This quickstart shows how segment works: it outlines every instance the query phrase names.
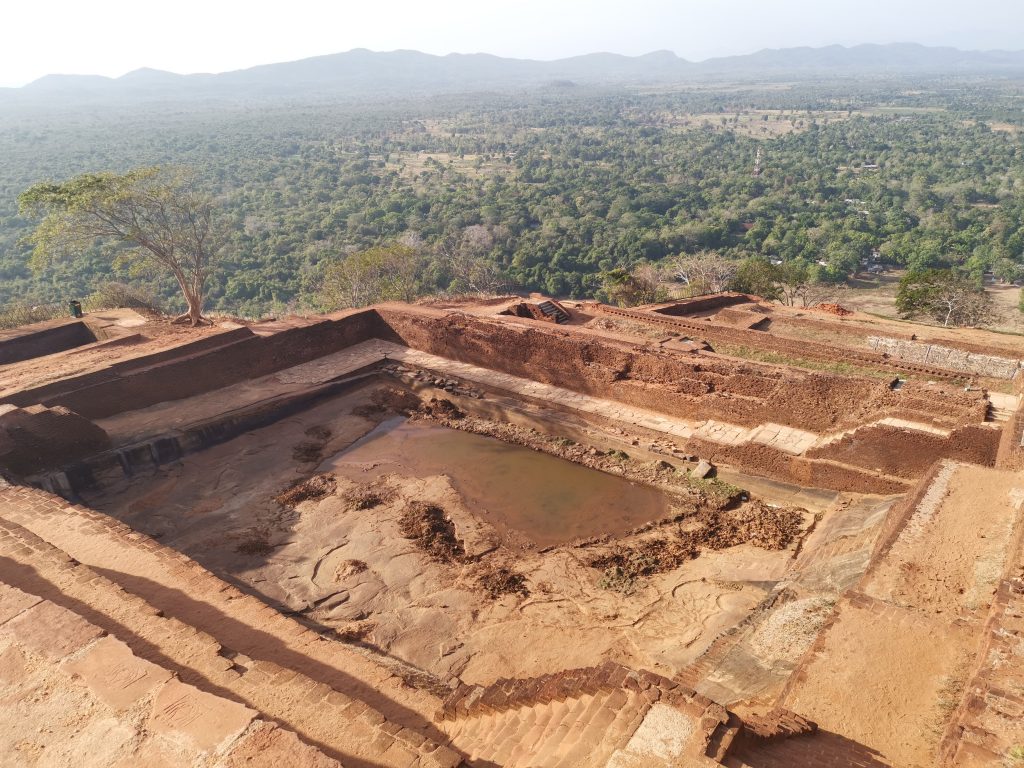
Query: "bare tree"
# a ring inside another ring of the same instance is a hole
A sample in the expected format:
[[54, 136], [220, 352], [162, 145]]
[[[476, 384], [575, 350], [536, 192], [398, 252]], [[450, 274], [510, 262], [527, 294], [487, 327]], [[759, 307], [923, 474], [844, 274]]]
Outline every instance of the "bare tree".
[[167, 270], [174, 276], [187, 303], [187, 311], [174, 319], [195, 326], [208, 321], [202, 315], [206, 281], [211, 267], [223, 244], [223, 237], [214, 220], [216, 209], [212, 198], [200, 189], [193, 175], [186, 170], [153, 167], [134, 170], [124, 174], [102, 173], [81, 175], [61, 183], [39, 183], [19, 195], [19, 210], [24, 215], [42, 219], [28, 239], [34, 246], [33, 263], [38, 266], [52, 259], [78, 256], [97, 241], [129, 247], [129, 254]]
[[472, 225], [459, 232], [448, 233], [438, 245], [438, 251], [445, 265], [452, 275], [451, 290], [457, 293], [492, 295], [507, 293], [509, 289], [508, 282], [501, 269], [488, 255], [495, 244], [498, 236], [504, 235], [503, 228], [492, 229], [482, 225]]
[[840, 303], [842, 297], [846, 295], [846, 286], [842, 284], [822, 282], [813, 282], [805, 285], [803, 293], [800, 297], [803, 307], [807, 308], [816, 306], [825, 303]]
[[995, 322], [1001, 317], [993, 305], [992, 298], [985, 290], [970, 279], [951, 270], [929, 269], [916, 272], [910, 272], [901, 279], [896, 299], [896, 307], [904, 317], [915, 317], [928, 316], [940, 322], [945, 326], [979, 326]]
[[725, 291], [736, 275], [739, 265], [735, 260], [726, 258], [713, 251], [704, 250], [696, 254], [681, 254], [669, 260], [667, 266], [673, 276], [687, 284], [694, 295], [705, 293], [715, 293]]

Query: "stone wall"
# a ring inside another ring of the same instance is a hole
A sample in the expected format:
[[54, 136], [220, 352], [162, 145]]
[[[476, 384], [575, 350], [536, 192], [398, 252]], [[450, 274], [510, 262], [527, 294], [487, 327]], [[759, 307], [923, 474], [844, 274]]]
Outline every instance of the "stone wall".
[[991, 378], [1006, 379], [1013, 379], [1022, 365], [1020, 360], [976, 353], [938, 345], [886, 337], [873, 336], [868, 338], [868, 343], [872, 350], [880, 353], [887, 354], [896, 359], [923, 365], [932, 365], [947, 369]]
[[374, 337], [390, 339], [391, 333], [373, 310], [365, 310], [284, 330], [268, 336], [257, 336], [247, 329], [232, 333], [228, 344], [212, 346], [219, 336], [142, 359], [137, 359], [96, 372], [17, 393], [5, 400], [17, 405], [37, 403], [65, 406], [88, 418], [103, 418], [129, 410], [144, 408], [157, 403], [185, 398], [262, 376], [312, 360]]

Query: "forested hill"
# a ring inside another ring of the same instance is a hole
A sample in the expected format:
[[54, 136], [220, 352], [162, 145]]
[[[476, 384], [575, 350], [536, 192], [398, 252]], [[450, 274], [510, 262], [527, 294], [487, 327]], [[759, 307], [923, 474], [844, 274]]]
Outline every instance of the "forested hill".
[[701, 82], [733, 78], [808, 78], [922, 74], [1024, 74], [1024, 52], [987, 51], [981, 52], [907, 44], [765, 50], [748, 55], [718, 58], [696, 63], [687, 61], [666, 50], [636, 57], [599, 53], [552, 61], [519, 60], [483, 54], [456, 54], [436, 56], [414, 51], [375, 52], [358, 50], [223, 73], [182, 75], [149, 69], [139, 69], [120, 77], [49, 75], [19, 89], [0, 89], [0, 101], [31, 101], [55, 97], [93, 100], [174, 97], [275, 97], [330, 93], [352, 96], [392, 94], [443, 93], [526, 87], [558, 83], [600, 84]]
[[[172, 301], [179, 291], [165, 276], [135, 271], [95, 247], [39, 272], [31, 270], [25, 236], [34, 224], [18, 216], [17, 195], [39, 181], [159, 164], [189, 165], [219, 198], [231, 239], [209, 282], [210, 307], [254, 316], [307, 301], [328, 263], [356, 251], [401, 239], [421, 249], [427, 264], [418, 287], [423, 292], [457, 290], [463, 276], [450, 266], [463, 257], [489, 262], [516, 288], [574, 297], [595, 296], [608, 272], [709, 248], [735, 260], [755, 256], [810, 265], [816, 280], [842, 281], [874, 250], [888, 263], [916, 267], [957, 267], [979, 278], [987, 270], [1013, 278], [1024, 271], [1024, 76], [928, 75], [752, 82], [649, 86], [557, 82], [526, 88], [440, 95], [305, 95], [286, 88], [275, 98], [156, 97], [156, 89], [130, 101], [76, 102], [59, 94], [0, 107], [0, 304], [78, 299], [108, 280], [142, 283]], [[164, 75], [139, 72], [137, 81], [160, 80]]]

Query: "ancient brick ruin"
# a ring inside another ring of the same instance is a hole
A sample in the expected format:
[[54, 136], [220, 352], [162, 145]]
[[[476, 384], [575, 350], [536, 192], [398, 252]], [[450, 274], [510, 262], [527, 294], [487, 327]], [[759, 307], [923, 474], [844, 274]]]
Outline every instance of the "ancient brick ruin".
[[0, 339], [0, 747], [17, 765], [437, 767], [474, 766], [1000, 766], [1024, 749], [1024, 499], [1020, 361], [1024, 347], [1017, 339], [773, 306], [739, 293], [633, 309], [516, 297], [474, 302], [388, 304], [324, 316], [186, 330], [122, 310], [10, 332]]

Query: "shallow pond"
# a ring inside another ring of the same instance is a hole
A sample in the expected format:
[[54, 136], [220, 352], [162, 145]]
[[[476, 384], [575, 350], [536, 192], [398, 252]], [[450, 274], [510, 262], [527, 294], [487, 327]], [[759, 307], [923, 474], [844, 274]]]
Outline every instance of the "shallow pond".
[[511, 529], [541, 547], [604, 534], [618, 535], [669, 513], [668, 498], [658, 490], [520, 446], [426, 422], [390, 418], [345, 451], [326, 461], [323, 468], [357, 480], [392, 472], [411, 477], [445, 474], [466, 502], [467, 508], [501, 531]]

